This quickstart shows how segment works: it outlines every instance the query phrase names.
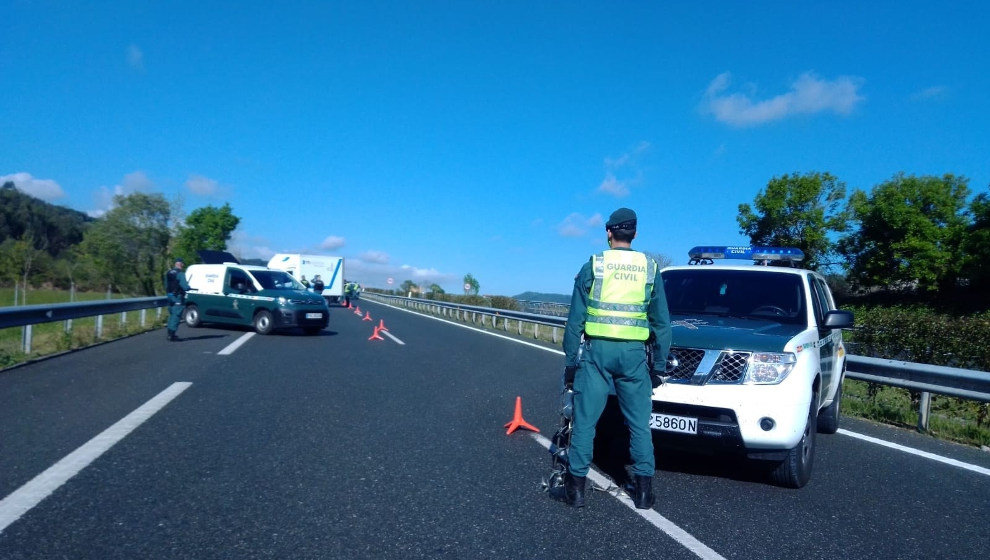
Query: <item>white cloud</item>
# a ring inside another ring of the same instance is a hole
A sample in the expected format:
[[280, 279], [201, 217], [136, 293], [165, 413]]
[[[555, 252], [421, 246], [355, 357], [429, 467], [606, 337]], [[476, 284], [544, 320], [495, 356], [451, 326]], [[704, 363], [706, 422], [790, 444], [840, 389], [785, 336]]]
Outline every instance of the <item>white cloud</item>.
[[130, 44], [126, 50], [126, 56], [127, 64], [133, 69], [144, 71], [143, 52], [136, 44]]
[[386, 252], [371, 250], [362, 254], [359, 258], [363, 261], [369, 263], [382, 264], [386, 264], [389, 262], [390, 258]]
[[[638, 145], [628, 152], [614, 158], [606, 157], [604, 162], [605, 170], [605, 177], [597, 188], [596, 192], [621, 198], [630, 195], [630, 184], [638, 180], [639, 173], [637, 169], [637, 161], [641, 155], [650, 149], [651, 145], [648, 141], [641, 141]], [[631, 179], [628, 175], [634, 175]]]
[[819, 79], [813, 72], [805, 72], [792, 83], [789, 91], [768, 99], [756, 100], [754, 90], [749, 93], [726, 93], [731, 81], [731, 74], [726, 72], [713, 79], [706, 90], [701, 107], [703, 111], [712, 113], [718, 121], [735, 126], [749, 126], [761, 124], [800, 114], [812, 114], [830, 111], [842, 115], [848, 115], [865, 99], [858, 91], [863, 82], [863, 78], [842, 76], [831, 81]]
[[269, 240], [265, 238], [256, 236], [252, 236], [238, 228], [233, 231], [228, 246], [228, 251], [236, 256], [240, 259], [262, 259], [268, 261], [276, 252], [270, 246]]
[[949, 89], [945, 86], [932, 86], [915, 93], [911, 97], [911, 99], [917, 101], [939, 99], [945, 98], [947, 96]]
[[124, 176], [121, 183], [113, 187], [101, 186], [97, 190], [93, 195], [94, 201], [96, 208], [87, 212], [92, 217], [100, 217], [113, 208], [113, 200], [115, 196], [121, 195], [125, 196], [137, 192], [147, 192], [152, 191], [155, 187], [154, 182], [142, 171], [135, 171]]
[[345, 245], [345, 238], [337, 236], [327, 236], [320, 245], [320, 249], [329, 250], [335, 250]]
[[572, 213], [565, 218], [557, 227], [558, 234], [564, 237], [580, 237], [585, 235], [590, 229], [600, 227], [604, 224], [601, 214], [597, 213], [590, 217], [585, 217], [578, 213]]
[[618, 197], [624, 197], [630, 194], [629, 189], [625, 182], [618, 180], [613, 174], [607, 174], [605, 178], [599, 186], [597, 192], [608, 194]]
[[49, 179], [42, 179], [34, 178], [31, 174], [24, 172], [20, 172], [0, 177], [0, 185], [4, 184], [9, 181], [14, 183], [15, 187], [19, 190], [25, 193], [45, 201], [51, 202], [65, 196], [65, 192], [56, 181]]
[[185, 184], [186, 188], [194, 194], [202, 196], [213, 196], [217, 194], [219, 190], [219, 183], [215, 180], [196, 174], [191, 174]]

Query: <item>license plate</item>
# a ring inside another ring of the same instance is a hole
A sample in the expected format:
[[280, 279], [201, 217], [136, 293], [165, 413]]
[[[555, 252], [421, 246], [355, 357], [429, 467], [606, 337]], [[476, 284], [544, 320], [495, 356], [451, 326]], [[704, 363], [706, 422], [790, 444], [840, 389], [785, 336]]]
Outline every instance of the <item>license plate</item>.
[[696, 434], [698, 422], [696, 418], [676, 416], [657, 413], [652, 413], [650, 421], [650, 428], [655, 430], [682, 433]]
[[307, 318], [305, 319], [321, 319], [322, 317], [322, 313], [306, 313], [305, 317]]

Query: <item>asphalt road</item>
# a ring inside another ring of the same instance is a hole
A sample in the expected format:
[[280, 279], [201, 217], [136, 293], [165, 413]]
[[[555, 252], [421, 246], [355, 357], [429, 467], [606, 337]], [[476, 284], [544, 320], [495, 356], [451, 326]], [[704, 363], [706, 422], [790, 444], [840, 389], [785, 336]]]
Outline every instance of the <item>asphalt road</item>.
[[[330, 327], [318, 337], [294, 333], [250, 337], [229, 354], [219, 354], [248, 331], [220, 328], [180, 329], [181, 343], [166, 343], [164, 331], [149, 333], [0, 372], [0, 498], [0, 514], [31, 480], [164, 391], [175, 390], [170, 402], [0, 530], [0, 558], [585, 558], [990, 558], [990, 454], [896, 429], [843, 418], [842, 428], [962, 462], [969, 469], [841, 434], [819, 437], [815, 471], [807, 487], [793, 491], [769, 486], [759, 472], [738, 461], [660, 451], [656, 479], [657, 505], [645, 517], [608, 491], [592, 492], [583, 511], [550, 501], [539, 485], [549, 470], [549, 455], [529, 431], [504, 434], [517, 396], [522, 398], [524, 418], [549, 438], [558, 423], [556, 391], [563, 358], [559, 353], [361, 300], [372, 321], [334, 307]], [[393, 336], [367, 340], [381, 320]]]

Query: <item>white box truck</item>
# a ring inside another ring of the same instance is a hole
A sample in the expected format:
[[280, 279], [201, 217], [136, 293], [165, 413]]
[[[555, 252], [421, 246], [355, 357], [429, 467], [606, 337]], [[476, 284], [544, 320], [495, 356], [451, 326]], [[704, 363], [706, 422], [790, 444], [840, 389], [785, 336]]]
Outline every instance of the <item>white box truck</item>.
[[321, 295], [330, 303], [339, 303], [343, 301], [344, 289], [344, 257], [304, 254], [275, 254], [268, 263], [268, 268], [286, 271], [301, 282], [305, 279], [312, 289], [313, 281], [318, 274], [325, 285]]

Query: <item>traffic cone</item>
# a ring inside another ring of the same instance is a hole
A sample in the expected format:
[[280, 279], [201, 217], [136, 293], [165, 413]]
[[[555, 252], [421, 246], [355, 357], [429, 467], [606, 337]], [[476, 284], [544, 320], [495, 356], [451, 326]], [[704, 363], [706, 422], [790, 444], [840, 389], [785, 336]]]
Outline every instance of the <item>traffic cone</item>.
[[367, 312], [362, 320], [365, 321], [372, 321], [372, 319], [370, 316], [370, 312], [371, 311]]
[[379, 324], [377, 328], [381, 331], [388, 331], [384, 324], [383, 319], [381, 319]]
[[361, 315], [361, 312], [359, 307], [355, 307], [355, 309], [354, 313], [357, 315]]
[[509, 435], [519, 428], [525, 428], [539, 433], [540, 430], [534, 426], [528, 423], [522, 418], [521, 403], [521, 397], [517, 395], [516, 399], [515, 410], [513, 420], [505, 424], [507, 430], [506, 435]]
[[376, 326], [372, 335], [368, 340], [376, 340], [374, 339], [380, 340], [384, 340], [379, 334], [379, 330]]

